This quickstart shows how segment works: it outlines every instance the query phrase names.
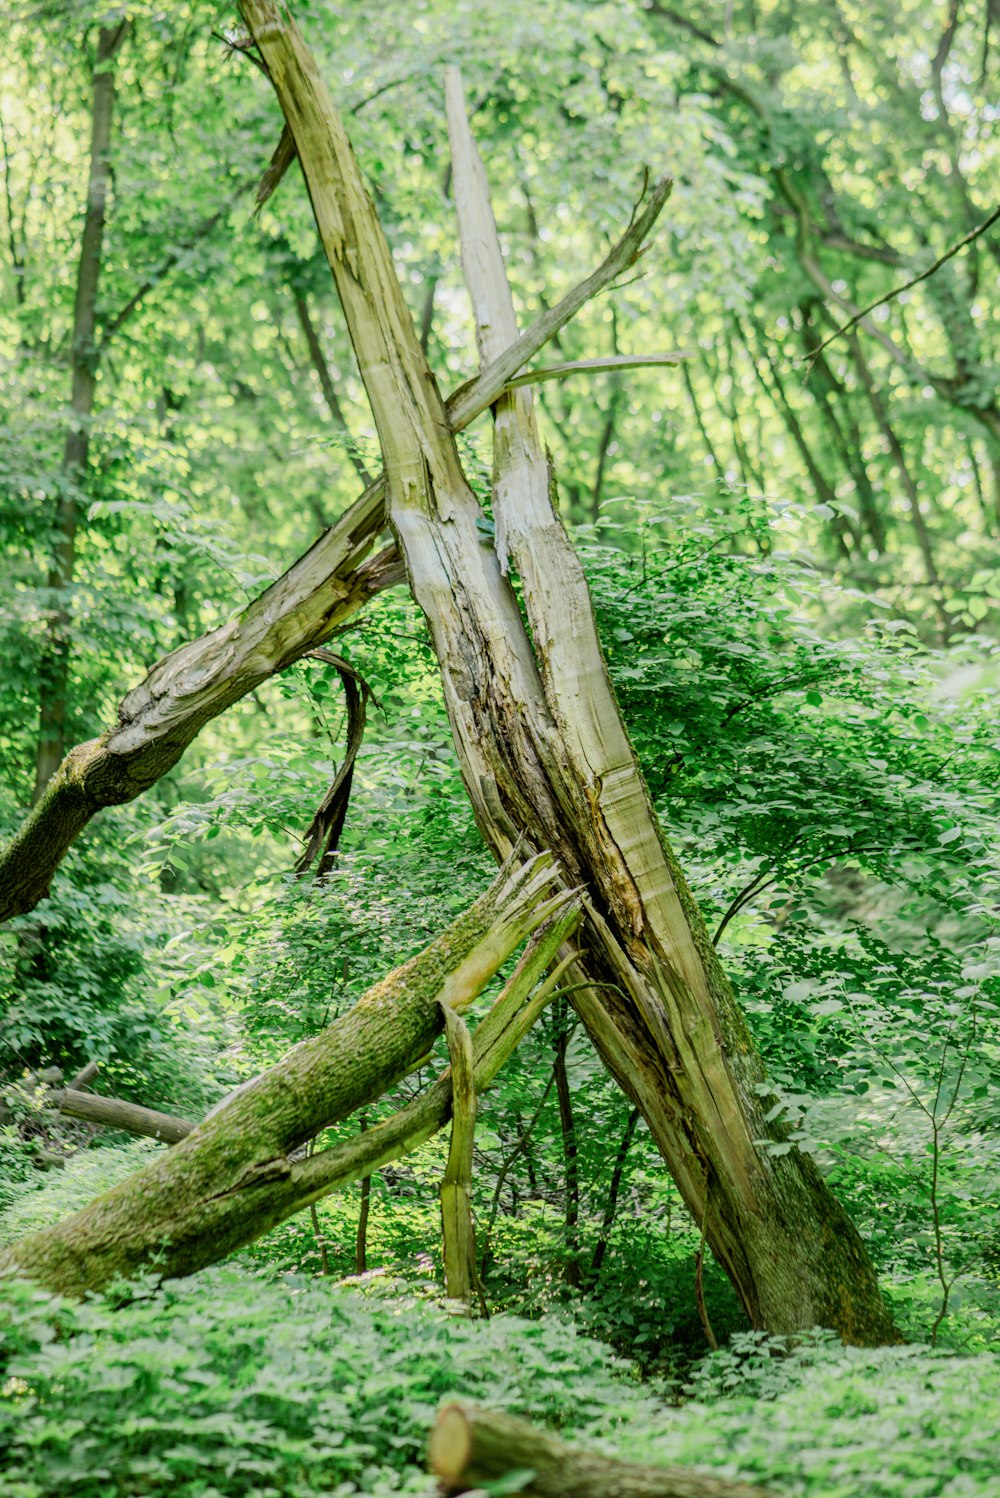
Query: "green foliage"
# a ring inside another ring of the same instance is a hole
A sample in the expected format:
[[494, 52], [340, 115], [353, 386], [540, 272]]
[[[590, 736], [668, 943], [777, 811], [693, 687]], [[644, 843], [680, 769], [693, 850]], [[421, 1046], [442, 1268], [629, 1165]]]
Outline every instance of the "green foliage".
[[994, 1480], [1000, 1374], [994, 1360], [958, 1358], [910, 1348], [865, 1352], [842, 1348], [824, 1334], [806, 1338], [794, 1353], [754, 1335], [703, 1361], [690, 1380], [694, 1401], [672, 1409], [657, 1390], [638, 1386], [633, 1369], [560, 1317], [530, 1321], [504, 1314], [487, 1323], [456, 1320], [397, 1284], [388, 1295], [360, 1297], [330, 1284], [218, 1269], [150, 1295], [70, 1306], [15, 1280], [3, 1284], [0, 1312], [3, 1358], [0, 1410], [6, 1489], [12, 1498], [52, 1498], [69, 1483], [82, 1498], [126, 1498], [169, 1489], [181, 1498], [236, 1498], [248, 1490], [293, 1498], [317, 1493], [428, 1491], [423, 1459], [428, 1429], [440, 1400], [456, 1394], [548, 1424], [570, 1440], [595, 1442], [632, 1460], [690, 1463], [723, 1475], [766, 1482], [796, 1498], [839, 1498], [862, 1491], [873, 1498], [912, 1494], [989, 1498]]
[[80, 1151], [70, 1158], [65, 1167], [42, 1175], [34, 1171], [34, 1189], [29, 1183], [0, 1214], [0, 1243], [8, 1243], [28, 1234], [42, 1229], [80, 1209], [145, 1165], [159, 1147], [147, 1140], [130, 1140], [127, 1144]]
[[[566, 1142], [551, 1083], [557, 1020], [544, 1017], [480, 1108], [473, 1189], [491, 1327], [456, 1326], [424, 1301], [439, 1276], [437, 1199], [444, 1140], [375, 1176], [367, 1244], [377, 1303], [269, 1271], [348, 1275], [355, 1264], [356, 1191], [286, 1224], [232, 1268], [114, 1313], [104, 1304], [57, 1310], [12, 1288], [7, 1334], [20, 1361], [0, 1399], [21, 1498], [176, 1490], [181, 1497], [426, 1487], [420, 1453], [435, 1401], [451, 1389], [483, 1396], [627, 1451], [742, 1470], [793, 1494], [990, 1496], [1000, 1265], [997, 629], [996, 243], [986, 238], [807, 364], [835, 321], [919, 270], [988, 212], [997, 158], [987, 110], [994, 58], [969, 7], [949, 40], [944, 11], [917, 2], [753, 4], [656, 7], [515, 0], [501, 8], [390, 0], [379, 8], [303, 6], [310, 38], [343, 108], [443, 389], [473, 372], [473, 345], [445, 179], [441, 67], [462, 61], [522, 323], [590, 270], [627, 217], [646, 168], [676, 177], [674, 195], [637, 278], [585, 309], [561, 335], [560, 358], [684, 347], [683, 365], [539, 385], [538, 408], [591, 584], [614, 682], [653, 795], [768, 1061], [768, 1107], [789, 1133], [770, 1149], [811, 1153], [865, 1234], [905, 1335], [994, 1359], [847, 1353], [818, 1336], [793, 1354], [746, 1331], [718, 1266], [704, 1265], [706, 1311], [725, 1349], [690, 1370], [705, 1340], [693, 1293], [698, 1237], [641, 1126], [626, 1157], [600, 1275], [592, 1272], [628, 1108], [578, 1032], [568, 1051], [580, 1195], [577, 1234], [568, 1232]], [[31, 791], [45, 620], [63, 606], [73, 622], [66, 709], [69, 743], [101, 732], [153, 659], [235, 614], [356, 495], [356, 459], [378, 466], [368, 410], [295, 172], [252, 222], [248, 204], [279, 125], [266, 82], [213, 34], [233, 21], [208, 2], [136, 6], [117, 66], [111, 193], [98, 300], [98, 387], [85, 474], [64, 472], [73, 294], [86, 179], [94, 29], [106, 12], [88, 2], [19, 15], [4, 34], [0, 300], [0, 834], [19, 825]], [[0, 1136], [0, 1235], [8, 1240], [80, 1207], [159, 1147], [96, 1142], [44, 1177], [31, 1162], [40, 1146], [85, 1140], [24, 1091], [27, 1069], [101, 1062], [99, 1089], [198, 1118], [225, 1090], [346, 1010], [372, 981], [426, 942], [482, 885], [488, 864], [460, 782], [426, 627], [413, 604], [391, 591], [334, 643], [375, 690], [338, 864], [321, 882], [292, 874], [302, 836], [342, 754], [343, 714], [333, 669], [305, 659], [208, 726], [174, 772], [139, 802], [96, 821], [63, 864], [48, 901], [0, 934], [0, 1077], [15, 1114]], [[50, 586], [55, 503], [70, 490], [80, 506], [72, 584]], [[665, 1413], [581, 1327], [693, 1402]], [[329, 410], [300, 319], [305, 297], [341, 408]], [[480, 493], [489, 490], [489, 458], [474, 432], [462, 451]], [[444, 1064], [441, 1054], [366, 1120], [404, 1101]]]
[[83, 1498], [169, 1489], [182, 1498], [245, 1494], [248, 1488], [292, 1498], [323, 1492], [380, 1494], [394, 1489], [402, 1477], [415, 1487], [436, 1405], [448, 1393], [469, 1393], [571, 1430], [584, 1419], [611, 1421], [629, 1392], [620, 1380], [629, 1372], [607, 1350], [558, 1320], [530, 1322], [507, 1316], [479, 1326], [453, 1319], [409, 1295], [369, 1301], [304, 1279], [277, 1279], [218, 1270], [112, 1312], [101, 1302], [73, 1308], [18, 1284], [4, 1285], [3, 1332], [7, 1363], [0, 1412], [9, 1498], [46, 1498], [68, 1481]]

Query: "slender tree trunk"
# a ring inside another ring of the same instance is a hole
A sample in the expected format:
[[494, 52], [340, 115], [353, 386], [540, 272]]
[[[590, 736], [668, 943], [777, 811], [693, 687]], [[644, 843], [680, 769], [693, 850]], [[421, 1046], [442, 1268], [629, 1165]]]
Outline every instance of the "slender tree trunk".
[[641, 1114], [637, 1108], [633, 1108], [629, 1115], [624, 1133], [616, 1156], [611, 1178], [608, 1197], [598, 1239], [590, 1266], [590, 1278], [593, 1283], [597, 1280], [607, 1251], [610, 1235], [616, 1216], [617, 1206], [627, 1158]]
[[[621, 375], [613, 372], [610, 377], [610, 395], [598, 443], [597, 463], [591, 493], [591, 519], [595, 524], [600, 517], [600, 510], [610, 448], [614, 440], [619, 410], [624, 395]], [[611, 353], [616, 356], [620, 353], [616, 313], [613, 306], [611, 312]]]
[[908, 464], [903, 449], [873, 378], [856, 332], [852, 331], [848, 336], [854, 365], [891, 458], [899, 473], [901, 483], [907, 499], [913, 531], [923, 562], [925, 575], [938, 616], [942, 642], [947, 643], [951, 630], [951, 618], [944, 609], [940, 576], [937, 569], [930, 532], [923, 511], [919, 491]]
[[367, 487], [373, 482], [373, 478], [356, 448], [334, 384], [318, 332], [313, 321], [307, 295], [301, 286], [292, 285], [292, 294], [296, 313], [323, 396], [335, 428], [344, 439], [347, 455], [360, 481]]
[[39, 671], [39, 721], [32, 805], [37, 803], [64, 756], [72, 623], [66, 595], [74, 577], [77, 533], [82, 505], [97, 377], [96, 314], [107, 200], [111, 180], [109, 156], [115, 97], [114, 60], [126, 33], [127, 22], [100, 28], [93, 79], [90, 162], [85, 215], [78, 262], [71, 347], [71, 398], [53, 530], [53, 554], [47, 581], [51, 602]]
[[571, 1029], [563, 1019], [555, 1045], [554, 1075], [555, 1079], [563, 1147], [564, 1173], [564, 1220], [565, 1224], [564, 1279], [572, 1288], [580, 1285], [579, 1207], [580, 1199], [578, 1151], [572, 1097], [566, 1061]]
[[[849, 561], [851, 553], [844, 533], [851, 533], [846, 520], [840, 513], [835, 491], [830, 486], [812, 452], [797, 414], [789, 400], [779, 373], [767, 347], [766, 334], [755, 321], [754, 327], [757, 334], [762, 356], [770, 381], [769, 393], [776, 410], [783, 421], [802, 460], [817, 499], [833, 510], [832, 527], [837, 546], [843, 557]], [[764, 388], [768, 389], [767, 381], [759, 371], [756, 356], [738, 322], [736, 326], [743, 340], [748, 357], [760, 376]]]
[[710, 458], [719, 481], [725, 481], [725, 469], [721, 461], [709, 435], [695, 390], [688, 365], [685, 361], [681, 366], [681, 373], [699, 432], [707, 454]]
[[[370, 1212], [371, 1190], [371, 1174], [363, 1177], [360, 1183], [359, 1200], [359, 1211], [355, 1245], [355, 1273], [360, 1275], [367, 1272], [367, 1237]], [[367, 1115], [361, 1114], [360, 1127], [362, 1134], [367, 1128]]]
[[[811, 380], [818, 388], [818, 399], [846, 468], [854, 482], [861, 520], [876, 551], [880, 556], [885, 551], [886, 541], [885, 527], [864, 457], [861, 433], [852, 408], [850, 393], [834, 373], [824, 352], [813, 356], [813, 351], [823, 336], [816, 331], [812, 312], [817, 304], [807, 300], [802, 307], [802, 320], [799, 327], [804, 358], [812, 357]], [[839, 406], [844, 410], [847, 428], [846, 435], [838, 415]]]

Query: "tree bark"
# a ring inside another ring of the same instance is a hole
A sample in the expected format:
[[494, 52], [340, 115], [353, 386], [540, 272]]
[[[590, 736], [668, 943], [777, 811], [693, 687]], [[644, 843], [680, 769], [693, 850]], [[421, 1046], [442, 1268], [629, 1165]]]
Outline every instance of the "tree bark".
[[371, 988], [351, 1011], [320, 1034], [298, 1045], [283, 1061], [240, 1088], [168, 1152], [73, 1216], [15, 1243], [0, 1259], [0, 1269], [19, 1270], [60, 1294], [79, 1294], [149, 1268], [162, 1277], [188, 1274], [250, 1242], [288, 1216], [422, 1142], [446, 1122], [450, 1109], [450, 1075], [391, 1120], [336, 1148], [294, 1161], [289, 1155], [324, 1128], [367, 1105], [422, 1062], [444, 1026], [444, 1008], [465, 1009], [526, 936], [543, 926], [477, 1034], [473, 1072], [477, 1087], [485, 1086], [548, 998], [546, 988], [531, 996], [545, 969], [578, 922], [578, 899], [551, 891], [557, 880], [550, 859], [542, 856], [516, 870], [506, 865], [490, 888], [430, 946]]
[[616, 1155], [609, 1188], [609, 1193], [598, 1239], [589, 1269], [590, 1282], [595, 1283], [599, 1275], [608, 1247], [611, 1231], [614, 1225], [621, 1186], [628, 1155], [641, 1114], [637, 1108], [633, 1108], [629, 1114], [623, 1136]]
[[[359, 1213], [355, 1241], [355, 1272], [360, 1275], [367, 1272], [367, 1238], [371, 1199], [371, 1175], [367, 1174], [361, 1179], [359, 1197]], [[367, 1128], [366, 1115], [362, 1113], [360, 1121], [361, 1133], [365, 1132]]]
[[770, 1498], [766, 1489], [683, 1468], [635, 1465], [577, 1449], [523, 1420], [455, 1401], [441, 1408], [429, 1442], [429, 1464], [446, 1492], [455, 1495], [483, 1487], [519, 1470], [531, 1474], [517, 1490], [527, 1498]]
[[578, 1287], [580, 1282], [579, 1204], [580, 1200], [578, 1151], [573, 1106], [566, 1061], [570, 1032], [564, 1022], [556, 1041], [553, 1073], [555, 1079], [563, 1147], [564, 1175], [564, 1212], [565, 1234], [564, 1257], [564, 1278], [570, 1287]]
[[[676, 862], [662, 840], [609, 687], [582, 571], [551, 503], [526, 389], [511, 391], [495, 405], [495, 550], [482, 542], [482, 512], [464, 477], [445, 410], [400, 289], [387, 244], [334, 105], [296, 26], [274, 0], [244, 0], [243, 8], [291, 130], [379, 432], [386, 472], [389, 517], [434, 641], [459, 758], [478, 823], [493, 848], [504, 856], [520, 833], [537, 846], [552, 843], [568, 882], [587, 888], [587, 987], [575, 1003], [608, 1066], [641, 1109], [697, 1221], [705, 1215], [712, 1250], [731, 1276], [753, 1322], [778, 1333], [824, 1322], [854, 1341], [882, 1341], [894, 1334], [861, 1241], [808, 1158], [791, 1149], [762, 1115], [763, 1068]], [[508, 346], [516, 328], [488, 199], [474, 179], [483, 175], [453, 79], [448, 87], [457, 201], [473, 204], [474, 230], [462, 229], [468, 259], [482, 255], [487, 279], [473, 294], [481, 347]], [[531, 633], [530, 640], [506, 572], [512, 563], [519, 571]], [[762, 1153], [756, 1141], [771, 1138], [779, 1153]]]

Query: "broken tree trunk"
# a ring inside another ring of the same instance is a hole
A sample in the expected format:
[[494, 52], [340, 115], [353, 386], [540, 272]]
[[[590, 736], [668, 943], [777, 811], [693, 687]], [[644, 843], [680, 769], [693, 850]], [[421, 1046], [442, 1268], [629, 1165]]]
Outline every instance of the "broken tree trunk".
[[[405, 575], [395, 544], [369, 555], [386, 523], [384, 479], [378, 478], [357, 501], [295, 564], [234, 619], [160, 659], [142, 682], [121, 699], [117, 724], [99, 737], [76, 746], [66, 756], [17, 834], [0, 851], [0, 922], [32, 910], [46, 895], [61, 858], [97, 811], [135, 799], [170, 770], [205, 725], [259, 685], [326, 640], [379, 592], [402, 581]], [[490, 367], [455, 391], [444, 408], [452, 432], [459, 432], [490, 406], [512, 378], [580, 308], [634, 262], [667, 197], [670, 184], [661, 184], [598, 268], [520, 336]]]
[[451, 1138], [446, 1168], [439, 1190], [441, 1212], [445, 1289], [448, 1297], [470, 1306], [473, 1286], [476, 1281], [476, 1251], [472, 1209], [472, 1174], [477, 1102], [474, 1074], [474, 1055], [471, 1035], [461, 1015], [450, 1009], [445, 1016], [452, 1082], [452, 1113]]
[[448, 1120], [451, 1080], [443, 1077], [429, 1092], [386, 1122], [333, 1149], [295, 1161], [289, 1155], [319, 1132], [374, 1100], [424, 1060], [444, 1025], [443, 1009], [465, 1009], [526, 936], [542, 927], [492, 1010], [477, 1029], [473, 1072], [477, 1086], [484, 1086], [532, 1022], [548, 992], [530, 995], [579, 918], [577, 897], [552, 891], [558, 881], [550, 859], [542, 856], [516, 869], [506, 865], [488, 891], [432, 944], [369, 990], [352, 1010], [319, 1035], [300, 1044], [283, 1061], [239, 1089], [169, 1151], [73, 1216], [15, 1243], [0, 1259], [0, 1270], [18, 1270], [59, 1293], [78, 1294], [148, 1269], [164, 1277], [190, 1273], [250, 1242], [293, 1213], [424, 1141]]
[[[446, 413], [396, 277], [392, 258], [339, 117], [301, 34], [276, 0], [244, 0], [243, 9], [291, 129], [384, 451], [389, 518], [434, 641], [464, 778], [481, 830], [502, 857], [519, 834], [556, 851], [566, 878], [587, 888], [587, 989], [575, 1003], [603, 1059], [642, 1112], [688, 1204], [756, 1326], [783, 1333], [821, 1322], [856, 1342], [881, 1342], [895, 1335], [858, 1235], [808, 1159], [794, 1150], [772, 1156], [757, 1141], [785, 1142], [761, 1106], [762, 1065], [676, 861], [662, 839], [607, 681], [585, 583], [550, 498], [526, 390], [516, 390], [496, 402], [496, 550], [483, 544], [482, 512], [464, 476]], [[474, 294], [481, 341], [485, 325], [510, 338], [513, 313], [477, 155], [451, 84], [456, 194], [473, 208], [462, 235], [488, 267]], [[511, 562], [519, 569], [531, 630], [530, 639], [505, 571]]]
[[443, 1405], [430, 1437], [428, 1455], [430, 1469], [440, 1478], [444, 1493], [458, 1494], [477, 1490], [519, 1473], [525, 1474], [515, 1490], [526, 1498], [774, 1498], [763, 1488], [684, 1468], [636, 1465], [575, 1448], [523, 1420], [460, 1402]]

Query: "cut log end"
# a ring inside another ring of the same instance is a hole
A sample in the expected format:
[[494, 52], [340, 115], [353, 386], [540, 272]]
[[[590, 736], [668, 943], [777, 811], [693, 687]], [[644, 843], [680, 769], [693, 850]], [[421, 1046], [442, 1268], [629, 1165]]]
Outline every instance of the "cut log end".
[[430, 1468], [445, 1483], [453, 1485], [458, 1483], [470, 1465], [473, 1447], [471, 1427], [465, 1411], [460, 1405], [453, 1403], [442, 1407], [430, 1437], [428, 1456]]

